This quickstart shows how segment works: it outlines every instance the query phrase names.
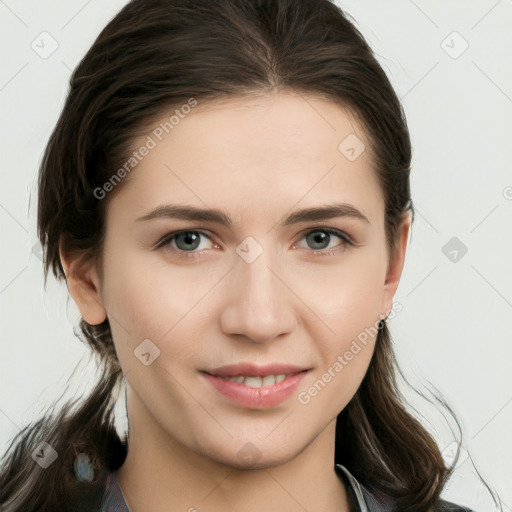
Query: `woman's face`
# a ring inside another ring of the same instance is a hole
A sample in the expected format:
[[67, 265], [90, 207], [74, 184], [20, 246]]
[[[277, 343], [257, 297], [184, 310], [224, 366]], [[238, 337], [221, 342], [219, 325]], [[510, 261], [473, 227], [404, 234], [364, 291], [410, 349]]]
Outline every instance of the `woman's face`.
[[[335, 418], [356, 392], [372, 358], [378, 320], [389, 313], [402, 268], [408, 230], [403, 231], [400, 253], [389, 267], [384, 224], [384, 199], [371, 166], [370, 147], [361, 126], [340, 106], [319, 97], [282, 93], [200, 104], [167, 133], [151, 130], [134, 143], [140, 160], [109, 205], [103, 264], [104, 280], [98, 286], [97, 302], [80, 305], [83, 318], [97, 324], [107, 313], [119, 359], [128, 385], [130, 425], [134, 432], [147, 433], [208, 458], [240, 468], [274, 466], [295, 457], [323, 432], [332, 432]], [[148, 215], [160, 207], [160, 215]], [[220, 375], [238, 377], [226, 381]]]

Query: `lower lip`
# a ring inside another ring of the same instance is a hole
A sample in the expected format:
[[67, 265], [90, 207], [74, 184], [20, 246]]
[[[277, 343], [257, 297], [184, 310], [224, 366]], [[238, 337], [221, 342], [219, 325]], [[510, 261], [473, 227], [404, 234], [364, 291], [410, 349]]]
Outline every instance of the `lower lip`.
[[209, 374], [203, 373], [206, 379], [216, 390], [235, 403], [246, 408], [261, 409], [270, 408], [278, 405], [290, 397], [297, 388], [308, 371], [305, 371], [289, 376], [279, 383], [269, 386], [257, 388], [249, 387], [243, 384], [213, 376]]

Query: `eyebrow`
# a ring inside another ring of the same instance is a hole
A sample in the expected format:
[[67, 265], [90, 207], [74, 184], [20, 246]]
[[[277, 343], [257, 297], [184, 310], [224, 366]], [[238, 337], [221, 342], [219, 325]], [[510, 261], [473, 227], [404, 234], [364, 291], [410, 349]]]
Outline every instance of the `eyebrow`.
[[[197, 221], [217, 223], [227, 227], [231, 227], [233, 222], [230, 216], [219, 209], [199, 208], [194, 206], [184, 205], [176, 205], [168, 204], [159, 206], [147, 214], [136, 219], [136, 222], [147, 221], [158, 218], [174, 218], [191, 221]], [[358, 219], [371, 225], [369, 219], [359, 210], [353, 206], [347, 203], [334, 203], [326, 205], [303, 209], [294, 212], [287, 216], [282, 222], [282, 226], [287, 226], [295, 223], [326, 220], [339, 217], [348, 217]]]

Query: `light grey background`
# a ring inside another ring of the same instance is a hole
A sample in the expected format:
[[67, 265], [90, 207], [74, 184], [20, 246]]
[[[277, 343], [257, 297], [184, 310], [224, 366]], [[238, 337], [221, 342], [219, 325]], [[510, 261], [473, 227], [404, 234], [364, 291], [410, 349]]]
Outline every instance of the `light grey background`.
[[[397, 357], [410, 382], [424, 392], [437, 388], [456, 412], [464, 430], [462, 460], [443, 497], [472, 507], [478, 512], [495, 510], [476, 474], [477, 470], [500, 495], [504, 511], [512, 511], [512, 378], [511, 374], [512, 290], [512, 127], [512, 0], [392, 0], [342, 0], [338, 3], [351, 15], [373, 49], [403, 101], [414, 147], [412, 195], [417, 210], [403, 276], [395, 298], [404, 308], [389, 324], [396, 347]], [[104, 26], [126, 2], [122, 0], [26, 0], [22, 2], [0, 0], [0, 38], [2, 43], [0, 75], [1, 143], [0, 225], [2, 230], [0, 274], [1, 351], [0, 450], [4, 451], [10, 438], [30, 421], [35, 420], [62, 391], [77, 362], [89, 353], [72, 333], [79, 314], [64, 285], [49, 277], [47, 289], [43, 290], [42, 267], [36, 248], [37, 172], [41, 154], [62, 107], [70, 73]], [[435, 435], [448, 460], [454, 438], [439, 411], [404, 387], [404, 393], [423, 416], [422, 422]], [[72, 392], [85, 392], [95, 376], [93, 363], [85, 361], [74, 373]]]

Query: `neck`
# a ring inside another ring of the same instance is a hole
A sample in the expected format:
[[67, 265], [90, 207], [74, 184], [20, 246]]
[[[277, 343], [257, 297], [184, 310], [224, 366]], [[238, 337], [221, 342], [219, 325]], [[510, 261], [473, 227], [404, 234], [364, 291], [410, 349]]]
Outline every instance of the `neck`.
[[346, 490], [341, 480], [335, 472], [333, 459], [335, 431], [335, 419], [296, 456], [289, 460], [256, 469], [239, 469], [192, 450], [175, 439], [158, 424], [139, 397], [128, 386], [128, 406], [129, 426], [128, 453], [125, 461], [117, 472], [118, 480], [131, 512], [154, 510], [169, 512], [177, 510], [219, 512], [227, 510], [239, 510], [245, 512], [290, 512], [302, 509], [322, 512], [333, 511], [348, 512], [350, 508]]

